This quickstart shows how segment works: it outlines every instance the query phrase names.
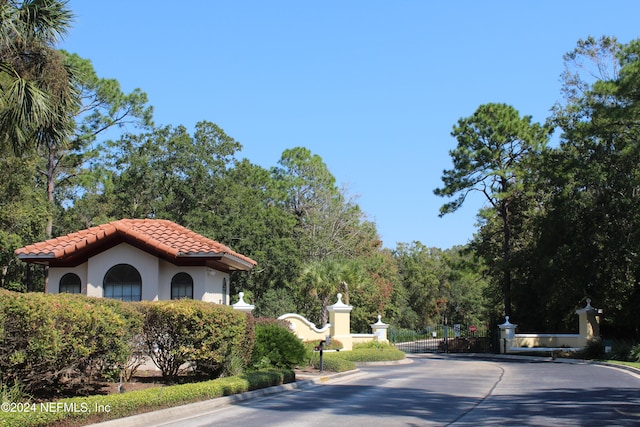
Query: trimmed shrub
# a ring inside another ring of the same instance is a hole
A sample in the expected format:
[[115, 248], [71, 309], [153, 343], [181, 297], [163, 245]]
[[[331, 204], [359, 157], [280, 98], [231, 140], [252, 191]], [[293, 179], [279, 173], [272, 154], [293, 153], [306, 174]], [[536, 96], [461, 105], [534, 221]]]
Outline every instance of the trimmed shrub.
[[339, 357], [355, 362], [365, 362], [388, 361], [393, 361], [402, 360], [406, 357], [405, 353], [397, 349], [389, 347], [384, 348], [361, 348], [339, 353]]
[[[353, 361], [345, 359], [343, 355], [350, 352], [332, 352], [328, 353], [324, 352], [323, 355], [323, 369], [327, 371], [336, 372], [344, 372], [356, 369], [356, 365]], [[310, 361], [310, 365], [317, 369], [321, 368], [320, 367], [319, 353], [315, 353]]]
[[0, 290], [0, 382], [9, 387], [20, 382], [28, 394], [46, 395], [66, 387], [89, 383], [112, 367], [124, 366], [129, 356], [132, 338], [141, 324], [140, 315], [118, 301], [90, 298], [81, 295], [28, 293], [24, 294]]
[[307, 351], [302, 343], [283, 322], [261, 319], [257, 319], [255, 327], [255, 341], [251, 363], [254, 368], [278, 367], [279, 368], [292, 368], [304, 361]]
[[[295, 375], [293, 371], [287, 370], [270, 370], [248, 373], [235, 377], [222, 378], [203, 382], [153, 388], [111, 395], [68, 398], [53, 402], [56, 405], [66, 405], [77, 410], [65, 411], [61, 410], [48, 412], [40, 410], [40, 405], [34, 403], [32, 407], [35, 411], [25, 412], [0, 412], [0, 425], [10, 427], [29, 427], [55, 425], [82, 425], [120, 418], [136, 414], [189, 403], [221, 397], [288, 383], [295, 381]], [[109, 409], [107, 411], [95, 411], [98, 406]]]
[[251, 333], [250, 317], [228, 306], [213, 304], [201, 301], [184, 299], [183, 300], [146, 302], [136, 303], [144, 318], [143, 329], [144, 338], [150, 358], [162, 372], [163, 379], [168, 382], [174, 381], [184, 363], [190, 363], [194, 369], [213, 377], [224, 376], [244, 368], [251, 355], [251, 337], [245, 336]]

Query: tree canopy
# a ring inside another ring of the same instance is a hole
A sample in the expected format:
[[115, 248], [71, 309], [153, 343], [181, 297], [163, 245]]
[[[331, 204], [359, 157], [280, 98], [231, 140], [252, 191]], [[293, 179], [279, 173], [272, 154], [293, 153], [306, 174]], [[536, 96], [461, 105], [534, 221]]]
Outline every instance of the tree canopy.
[[[455, 212], [474, 193], [485, 203], [478, 213], [478, 230], [469, 246], [437, 249], [422, 242], [399, 242], [395, 248], [383, 248], [375, 225], [358, 204], [358, 198], [337, 182], [324, 160], [303, 145], [285, 149], [276, 165], [264, 168], [241, 156], [243, 145], [212, 120], [200, 120], [192, 130], [181, 124], [154, 124], [152, 107], [141, 88], [125, 94], [116, 79], [98, 76], [89, 59], [57, 49], [60, 38], [66, 34], [74, 16], [63, 0], [0, 1], [0, 164], [4, 173], [0, 186], [0, 287], [24, 291], [44, 290], [46, 272], [18, 261], [13, 251], [18, 247], [124, 217], [169, 219], [252, 257], [259, 265], [249, 274], [232, 274], [231, 292], [244, 291], [259, 315], [273, 316], [294, 310], [319, 323], [327, 319], [326, 307], [338, 291], [354, 306], [352, 328], [365, 333], [378, 316], [399, 327], [422, 328], [442, 322], [478, 323], [495, 321], [499, 315], [507, 314], [525, 330], [556, 332], [570, 330], [575, 323], [574, 309], [588, 297], [605, 311], [603, 330], [637, 337], [640, 323], [633, 309], [640, 304], [640, 125], [640, 39], [622, 45], [613, 37], [579, 39], [575, 49], [565, 55], [562, 96], [543, 125], [504, 103], [481, 104], [471, 116], [460, 118], [450, 132], [458, 144], [450, 153], [453, 167], [443, 169], [441, 186], [433, 191], [448, 200], [440, 208], [440, 216]], [[557, 146], [548, 146], [552, 128], [560, 135]]]

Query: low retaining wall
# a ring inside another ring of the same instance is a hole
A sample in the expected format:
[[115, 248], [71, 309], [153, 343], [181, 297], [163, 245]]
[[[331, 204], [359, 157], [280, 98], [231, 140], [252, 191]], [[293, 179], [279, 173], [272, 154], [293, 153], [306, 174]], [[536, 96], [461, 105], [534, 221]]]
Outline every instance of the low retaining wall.
[[[352, 334], [350, 331], [350, 313], [353, 307], [342, 302], [342, 294], [338, 293], [336, 303], [327, 307], [330, 322], [321, 328], [319, 328], [303, 316], [293, 313], [287, 313], [277, 318], [286, 321], [291, 325], [291, 328], [297, 337], [304, 341], [321, 341], [325, 340], [329, 337], [339, 341], [343, 344], [343, 350], [352, 350], [354, 343], [362, 343], [377, 340], [387, 342], [387, 330], [388, 326], [381, 321], [381, 315], [378, 316], [378, 321], [370, 326], [374, 332], [371, 334]], [[255, 306], [246, 303], [243, 298], [245, 293], [239, 292], [239, 301], [232, 306], [236, 309], [247, 312], [251, 312]]]
[[331, 323], [327, 324], [322, 328], [317, 328], [315, 324], [312, 323], [304, 317], [300, 315], [292, 313], [287, 313], [277, 318], [280, 320], [284, 320], [288, 322], [293, 333], [299, 338], [304, 341], [325, 340], [327, 336], [330, 336], [330, 331]]
[[570, 347], [574, 348], [579, 347], [585, 347], [587, 343], [587, 338], [578, 334], [515, 334], [512, 342], [514, 347], [526, 347], [530, 348], [539, 347], [554, 347], [558, 348], [565, 347]]
[[578, 351], [584, 348], [591, 339], [599, 338], [599, 322], [598, 315], [602, 310], [597, 310], [590, 305], [591, 300], [587, 298], [587, 303], [584, 308], [576, 310], [579, 322], [579, 334], [548, 334], [544, 333], [516, 334], [515, 330], [518, 325], [510, 323], [508, 315], [504, 324], [499, 325], [501, 332], [501, 341], [500, 352], [505, 353], [540, 351], [546, 352], [561, 351]]

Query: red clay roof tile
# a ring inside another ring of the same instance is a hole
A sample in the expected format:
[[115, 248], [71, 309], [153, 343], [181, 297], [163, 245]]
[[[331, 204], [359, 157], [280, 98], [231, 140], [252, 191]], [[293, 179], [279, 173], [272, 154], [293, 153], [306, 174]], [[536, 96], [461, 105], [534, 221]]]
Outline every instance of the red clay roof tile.
[[223, 244], [207, 238], [168, 220], [148, 219], [122, 219], [45, 241], [26, 246], [14, 252], [22, 259], [63, 259], [72, 255], [82, 249], [98, 243], [119, 233], [123, 236], [138, 242], [144, 247], [166, 254], [169, 258], [183, 258], [193, 256], [201, 257], [227, 255], [237, 258], [252, 266], [257, 265], [255, 261], [248, 257], [232, 250]]

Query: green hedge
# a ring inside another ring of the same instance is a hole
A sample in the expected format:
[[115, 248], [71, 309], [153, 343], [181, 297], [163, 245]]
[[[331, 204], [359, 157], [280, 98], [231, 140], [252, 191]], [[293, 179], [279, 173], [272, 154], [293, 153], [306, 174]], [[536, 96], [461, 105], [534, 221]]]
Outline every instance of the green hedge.
[[271, 366], [274, 367], [291, 369], [303, 362], [307, 353], [305, 347], [297, 336], [296, 338], [287, 325], [268, 319], [257, 319], [255, 326], [255, 343], [253, 351], [251, 363], [253, 367], [262, 368]]
[[[323, 369], [332, 372], [344, 372], [356, 369], [356, 365], [355, 362], [345, 359], [342, 355], [349, 352], [323, 352]], [[310, 365], [317, 369], [321, 368], [320, 367], [319, 353], [314, 353], [310, 361]]]
[[[111, 395], [68, 398], [45, 404], [45, 411], [41, 411], [41, 407], [38, 403], [32, 409], [36, 412], [0, 412], [0, 424], [7, 427], [18, 426], [28, 427], [33, 426], [66, 425], [84, 425], [156, 410], [245, 392], [288, 383], [295, 381], [295, 373], [290, 370], [270, 370], [247, 373], [236, 377], [228, 377], [202, 382], [160, 387]], [[55, 412], [47, 412], [48, 404], [61, 410]]]
[[[353, 350], [347, 351], [323, 352], [323, 369], [328, 371], [341, 372], [356, 369], [356, 362], [364, 362], [393, 361], [402, 360], [406, 357], [405, 353], [399, 350], [387, 343], [371, 342], [367, 343], [355, 344]], [[319, 352], [310, 352], [309, 361], [309, 365], [317, 369], [319, 368]]]
[[404, 352], [394, 348], [382, 348], [378, 349], [372, 348], [364, 348], [362, 349], [355, 349], [351, 351], [343, 352], [339, 352], [339, 357], [343, 358], [343, 359], [355, 362], [365, 362], [388, 361], [392, 361], [403, 360], [406, 356]]
[[0, 384], [10, 387], [20, 383], [25, 392], [36, 395], [47, 395], [66, 386], [80, 382], [89, 382], [114, 366], [124, 366], [130, 354], [133, 336], [139, 333], [142, 319], [135, 309], [117, 301], [84, 297], [80, 295], [31, 293], [25, 294], [0, 290]]
[[[66, 388], [88, 393], [92, 383], [103, 378], [118, 380], [121, 374], [126, 380], [142, 360], [141, 356], [148, 355], [157, 363], [167, 381], [174, 381], [181, 365], [188, 362], [199, 372], [214, 378], [242, 373], [250, 362], [254, 341], [254, 325], [253, 316], [235, 310], [231, 307], [192, 300], [128, 303], [110, 299], [66, 294], [18, 293], [0, 289], [0, 386], [7, 388], [18, 386], [27, 394], [50, 398]], [[88, 390], [78, 390], [80, 385]]]
[[188, 362], [193, 363], [197, 370], [215, 377], [240, 373], [250, 360], [253, 343], [253, 334], [252, 317], [229, 306], [213, 304], [201, 301], [184, 299], [172, 301], [140, 302], [137, 306], [144, 316], [143, 335], [151, 358], [161, 370], [165, 380], [172, 381], [178, 375], [180, 366]]

